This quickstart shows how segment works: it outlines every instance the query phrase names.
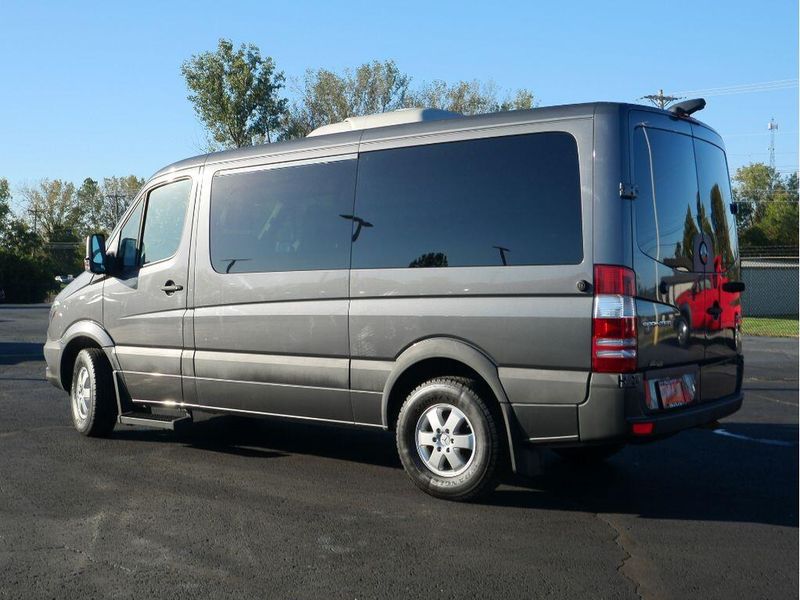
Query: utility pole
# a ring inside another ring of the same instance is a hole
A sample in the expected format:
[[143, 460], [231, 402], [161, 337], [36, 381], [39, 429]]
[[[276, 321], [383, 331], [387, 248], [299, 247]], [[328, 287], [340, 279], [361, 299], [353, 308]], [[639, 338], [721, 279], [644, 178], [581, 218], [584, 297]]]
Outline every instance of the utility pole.
[[120, 217], [119, 202], [121, 200], [127, 200], [129, 196], [127, 194], [118, 193], [108, 194], [107, 193], [106, 198], [114, 201], [114, 212], [115, 222], [118, 222]]
[[778, 129], [778, 123], [772, 117], [768, 125], [768, 130], [770, 133], [769, 160], [769, 165], [774, 171], [775, 167], [775, 134]]
[[654, 94], [646, 95], [640, 98], [640, 99], [649, 101], [656, 106], [662, 109], [666, 108], [672, 103], [683, 98], [664, 94], [663, 89], [660, 89], [658, 94]]
[[43, 212], [37, 205], [32, 205], [27, 211], [32, 215], [33, 219], [33, 230], [35, 234], [38, 234], [38, 216]]

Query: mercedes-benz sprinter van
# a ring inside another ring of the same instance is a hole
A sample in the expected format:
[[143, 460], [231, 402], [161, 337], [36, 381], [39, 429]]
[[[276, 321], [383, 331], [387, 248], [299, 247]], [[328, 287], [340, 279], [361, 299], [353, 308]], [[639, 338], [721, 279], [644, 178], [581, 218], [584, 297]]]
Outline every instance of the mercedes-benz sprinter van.
[[86, 436], [108, 436], [117, 423], [172, 428], [188, 423], [194, 410], [299, 419], [394, 430], [401, 461], [415, 485], [436, 496], [463, 501], [492, 489], [503, 466], [526, 473], [536, 447], [548, 447], [571, 459], [600, 460], [632, 441], [652, 440], [732, 414], [742, 403], [741, 290], [734, 212], [724, 148], [720, 135], [690, 115], [705, 104], [700, 99], [661, 109], [616, 103], [582, 104], [466, 117], [434, 110], [411, 110], [350, 120], [322, 128], [305, 139], [203, 155], [172, 164], [151, 177], [107, 240], [98, 234], [87, 239], [87, 271], [63, 290], [52, 305], [46, 350], [48, 380], [70, 394], [73, 425]]

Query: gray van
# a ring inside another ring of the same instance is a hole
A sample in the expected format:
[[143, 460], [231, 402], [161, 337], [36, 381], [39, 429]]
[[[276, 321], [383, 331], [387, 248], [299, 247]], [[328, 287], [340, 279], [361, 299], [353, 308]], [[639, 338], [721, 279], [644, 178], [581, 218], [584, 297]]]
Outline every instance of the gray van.
[[60, 293], [52, 307], [45, 351], [48, 380], [70, 393], [73, 425], [86, 436], [106, 436], [117, 423], [174, 429], [190, 422], [194, 411], [280, 417], [396, 431], [398, 453], [413, 483], [434, 496], [464, 501], [492, 489], [504, 466], [523, 474], [535, 469], [538, 447], [549, 447], [569, 460], [601, 461], [629, 442], [652, 440], [732, 414], [742, 403], [741, 290], [735, 220], [724, 146], [719, 135], [690, 115], [706, 103], [697, 99], [665, 110], [617, 103], [580, 104], [469, 117], [432, 110], [408, 110], [328, 125], [305, 139], [200, 156], [172, 164], [152, 176], [108, 239], [96, 234], [87, 239], [86, 271]]

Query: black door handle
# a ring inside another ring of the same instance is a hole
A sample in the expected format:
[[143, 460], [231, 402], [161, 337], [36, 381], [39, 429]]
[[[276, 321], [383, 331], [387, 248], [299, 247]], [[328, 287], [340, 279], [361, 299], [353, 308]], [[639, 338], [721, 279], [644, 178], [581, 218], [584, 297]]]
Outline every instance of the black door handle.
[[176, 292], [183, 290], [183, 286], [179, 284], [175, 284], [172, 280], [168, 280], [165, 285], [161, 287], [161, 290], [164, 291], [167, 295], [171, 295]]
[[707, 313], [715, 320], [719, 319], [723, 312], [721, 308], [717, 305], [713, 305], [707, 309]]

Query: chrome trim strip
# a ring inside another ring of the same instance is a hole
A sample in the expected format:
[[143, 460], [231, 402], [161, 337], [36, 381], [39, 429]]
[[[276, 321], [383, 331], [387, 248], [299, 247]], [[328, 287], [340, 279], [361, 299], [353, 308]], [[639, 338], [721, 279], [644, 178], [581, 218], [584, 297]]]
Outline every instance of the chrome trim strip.
[[536, 437], [528, 438], [528, 442], [539, 441], [547, 441], [570, 440], [576, 440], [580, 437], [576, 434], [574, 435], [557, 436], [543, 437]]
[[130, 374], [150, 376], [157, 377], [175, 377], [179, 378], [183, 376], [181, 374], [167, 373], [151, 372], [147, 372], [128, 370], [120, 370], [119, 373], [126, 374]]
[[168, 401], [153, 401], [132, 399], [133, 402], [143, 404], [155, 404], [168, 406], [178, 408], [190, 408], [205, 409], [226, 412], [234, 412], [264, 416], [279, 417], [302, 420], [333, 423], [349, 425], [354, 425], [379, 428], [384, 429], [384, 425], [330, 419], [275, 413], [248, 410], [204, 405], [199, 404]]
[[187, 379], [192, 379], [198, 381], [210, 381], [228, 383], [235, 383], [261, 385], [308, 389], [344, 392], [350, 391], [346, 388], [342, 387], [335, 387], [313, 386], [297, 384], [281, 383], [227, 379], [204, 377], [184, 375], [183, 377]]

